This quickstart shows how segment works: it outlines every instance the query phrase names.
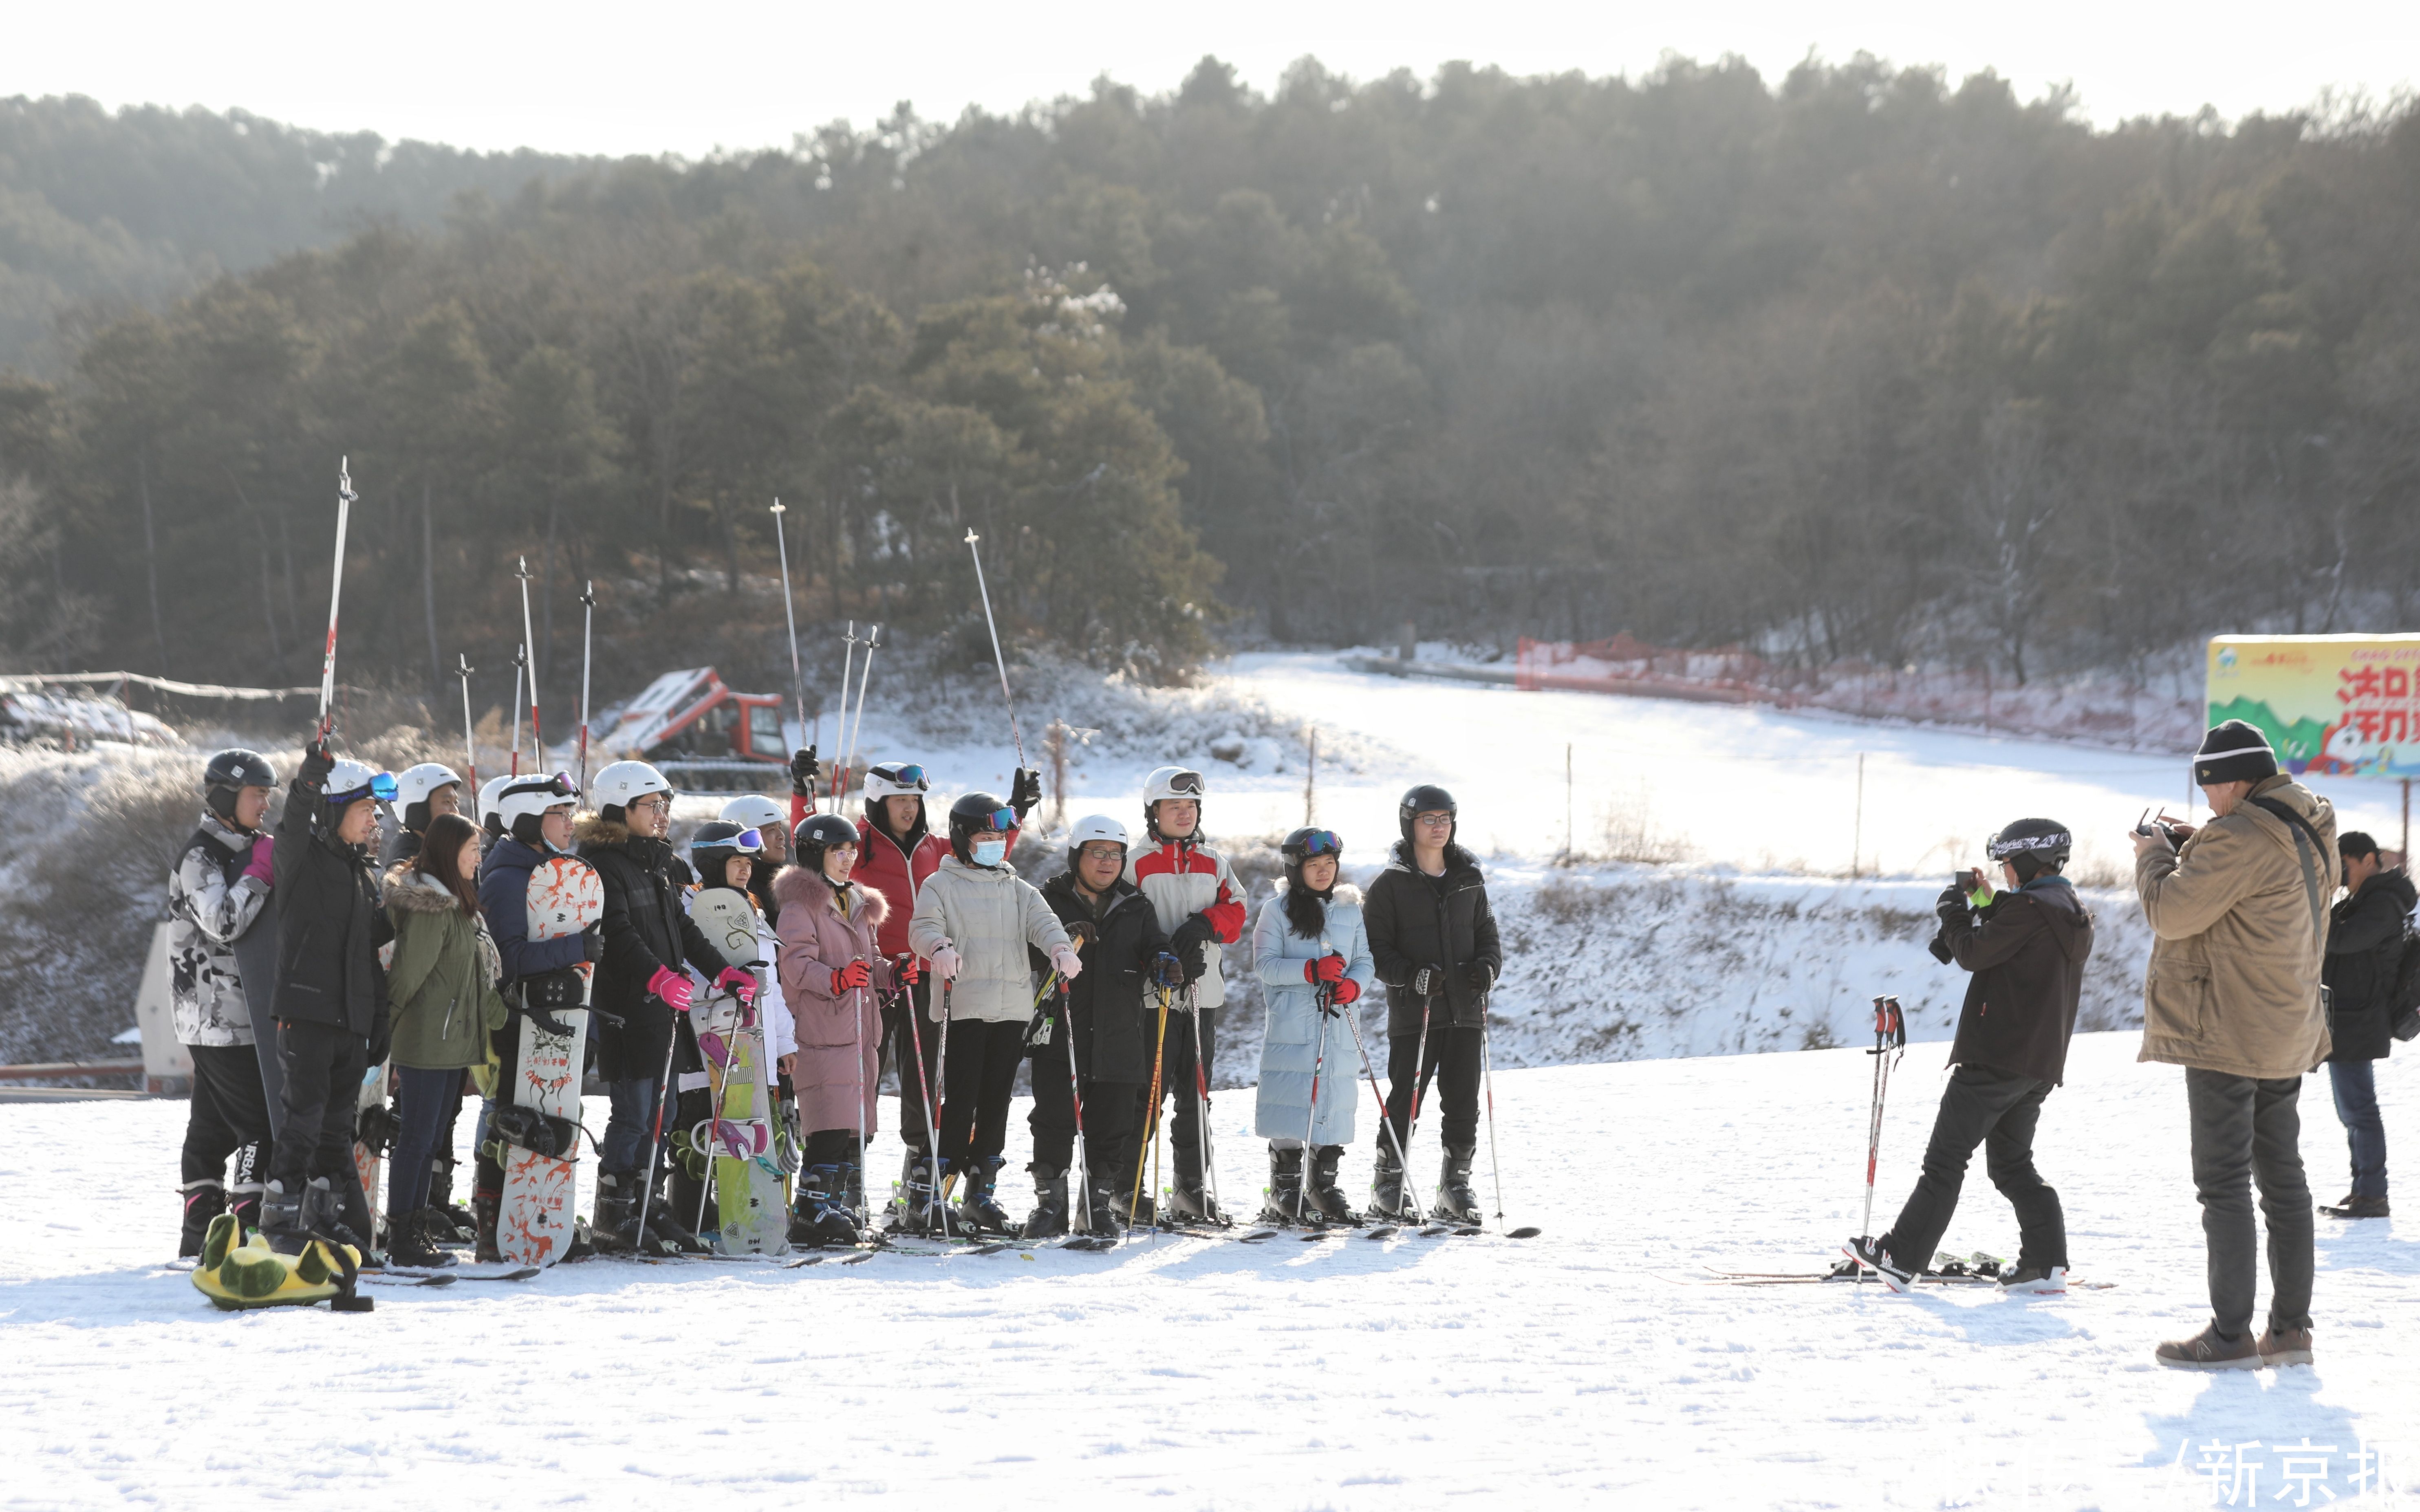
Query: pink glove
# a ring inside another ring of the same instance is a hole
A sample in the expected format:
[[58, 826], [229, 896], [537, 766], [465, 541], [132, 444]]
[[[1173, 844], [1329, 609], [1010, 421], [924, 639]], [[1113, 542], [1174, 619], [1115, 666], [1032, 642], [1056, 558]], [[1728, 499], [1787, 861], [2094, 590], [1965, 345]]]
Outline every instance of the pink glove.
[[256, 878], [266, 887], [273, 885], [273, 838], [266, 835], [256, 838], [242, 876]]
[[737, 967], [726, 967], [717, 978], [714, 984], [717, 990], [732, 993], [744, 1004], [752, 1004], [759, 986], [752, 973]]
[[1071, 982], [1080, 974], [1082, 967], [1080, 957], [1072, 945], [1063, 945], [1054, 955], [1054, 963], [1063, 980]]
[[954, 947], [945, 945], [934, 952], [929, 959], [935, 972], [945, 980], [954, 980], [960, 971], [962, 963], [959, 954]]
[[675, 1012], [687, 1012], [690, 1007], [691, 986], [688, 978], [660, 965], [646, 982], [646, 991], [657, 996]]

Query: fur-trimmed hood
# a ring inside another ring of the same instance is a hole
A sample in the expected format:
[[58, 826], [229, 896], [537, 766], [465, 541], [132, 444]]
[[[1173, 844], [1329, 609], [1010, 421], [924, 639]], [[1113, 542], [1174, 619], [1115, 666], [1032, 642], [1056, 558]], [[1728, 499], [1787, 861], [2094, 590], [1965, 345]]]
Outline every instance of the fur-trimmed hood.
[[[795, 864], [784, 865], [773, 879], [770, 891], [778, 905], [784, 910], [792, 906], [835, 908], [836, 890], [817, 873]], [[844, 889], [850, 898], [849, 918], [864, 920], [871, 928], [878, 929], [890, 914], [891, 905], [885, 895], [853, 881]]]
[[[1331, 889], [1329, 903], [1359, 905], [1363, 901], [1363, 893], [1358, 887], [1340, 880]], [[1291, 881], [1286, 877], [1280, 874], [1274, 882], [1275, 896], [1281, 899], [1291, 891]]]
[[619, 846], [631, 837], [627, 823], [606, 819], [598, 812], [591, 810], [577, 813], [574, 824], [574, 845]]
[[434, 878], [419, 871], [413, 861], [400, 861], [384, 873], [382, 902], [392, 911], [405, 913], [440, 914], [461, 911], [461, 901]]

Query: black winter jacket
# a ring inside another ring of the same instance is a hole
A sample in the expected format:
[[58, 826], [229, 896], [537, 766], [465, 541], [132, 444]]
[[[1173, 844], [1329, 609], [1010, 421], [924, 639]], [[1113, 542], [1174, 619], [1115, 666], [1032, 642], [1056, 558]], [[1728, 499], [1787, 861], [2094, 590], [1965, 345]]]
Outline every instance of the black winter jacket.
[[1362, 913], [1377, 977], [1388, 985], [1389, 1036], [1419, 1035], [1427, 1005], [1411, 988], [1421, 965], [1444, 966], [1444, 986], [1433, 990], [1432, 998], [1446, 1010], [1434, 1022], [1475, 1028], [1483, 1022], [1488, 995], [1470, 985], [1467, 967], [1483, 961], [1492, 976], [1500, 975], [1502, 960], [1498, 935], [1481, 872], [1474, 856], [1456, 842], [1446, 845], [1444, 876], [1433, 879], [1416, 869], [1408, 841], [1397, 841], [1387, 868], [1368, 886]]
[[365, 850], [339, 843], [321, 787], [299, 778], [292, 783], [275, 836], [271, 900], [277, 918], [278, 965], [271, 1011], [276, 1020], [314, 1023], [348, 1029], [377, 1047], [386, 1043], [389, 1008], [385, 976], [379, 960], [379, 949], [394, 938], [392, 924], [379, 903], [379, 879]]
[[590, 814], [580, 821], [579, 855], [595, 868], [602, 885], [602, 957], [596, 974], [592, 1004], [624, 1020], [619, 1029], [603, 1019], [594, 1021], [597, 1036], [599, 1074], [608, 1081], [650, 1080], [659, 1075], [675, 1028], [673, 1011], [645, 986], [660, 966], [679, 974], [685, 962], [713, 980], [725, 964], [681, 905], [681, 887], [675, 872], [675, 859], [668, 841], [633, 836], [625, 825]]
[[2040, 876], [2019, 890], [2000, 892], [1962, 928], [1948, 924], [1942, 933], [1957, 964], [1973, 974], [1960, 1016], [1948, 1063], [1997, 1070], [2050, 1083], [2060, 1083], [2079, 1003], [2083, 970], [2093, 947], [2093, 922], [2064, 876]]
[[[1150, 1048], [1147, 1023], [1156, 1002], [1146, 978], [1152, 961], [1169, 948], [1153, 904], [1138, 887], [1121, 878], [1113, 884], [1097, 917], [1078, 888], [1072, 871], [1049, 879], [1039, 890], [1078, 946], [1084, 968], [1069, 990], [1069, 1011], [1075, 1025], [1078, 1066], [1085, 1080], [1144, 1084], [1149, 1076]], [[1065, 1048], [1055, 1043], [1034, 1053], [1063, 1063]], [[1040, 972], [1048, 970], [1048, 961], [1029, 948]], [[1078, 932], [1082, 924], [1091, 937]]]
[[2374, 873], [2358, 891], [2335, 904], [2322, 967], [2322, 982], [2331, 989], [2330, 1028], [2332, 1050], [2328, 1059], [2348, 1061], [2385, 1059], [2391, 1047], [2392, 996], [2403, 948], [2404, 925], [2415, 903], [2415, 888], [2403, 868]]

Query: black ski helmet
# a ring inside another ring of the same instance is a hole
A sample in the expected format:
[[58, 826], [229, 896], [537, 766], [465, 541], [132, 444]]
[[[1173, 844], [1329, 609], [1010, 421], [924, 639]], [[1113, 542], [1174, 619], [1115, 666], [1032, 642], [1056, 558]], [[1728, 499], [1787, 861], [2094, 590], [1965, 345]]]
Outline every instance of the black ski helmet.
[[237, 748], [219, 751], [207, 762], [202, 782], [208, 807], [227, 824], [234, 824], [235, 801], [242, 786], [276, 787], [278, 779], [273, 768], [263, 756], [247, 748]]
[[2072, 842], [2071, 832], [2058, 822], [2043, 818], [2025, 818], [2012, 823], [1992, 836], [1986, 847], [1992, 860], [2006, 862], [2014, 869], [2021, 886], [2043, 873], [2062, 871], [2070, 858]]
[[744, 856], [752, 858], [760, 854], [761, 846], [743, 846], [737, 841], [748, 830], [735, 822], [717, 820], [701, 825], [690, 840], [690, 858], [704, 887], [728, 887], [726, 868], [730, 858]]
[[1015, 814], [998, 795], [980, 791], [964, 794], [953, 803], [949, 814], [950, 842], [953, 853], [965, 864], [972, 865], [971, 840], [977, 834], [1004, 833], [1016, 828]]
[[1414, 843], [1415, 820], [1419, 812], [1443, 810], [1455, 821], [1449, 832], [1449, 843], [1458, 835], [1458, 806], [1450, 794], [1440, 785], [1423, 783], [1413, 787], [1404, 794], [1399, 804], [1399, 826], [1404, 842]]
[[854, 824], [836, 814], [809, 815], [798, 825], [794, 833], [793, 853], [799, 865], [822, 875], [826, 852], [835, 845], [856, 846], [860, 844], [860, 831]]
[[1284, 874], [1291, 887], [1302, 887], [1301, 871], [1308, 859], [1320, 855], [1338, 856], [1341, 866], [1342, 841], [1334, 832], [1316, 826], [1303, 826], [1291, 831], [1284, 839], [1280, 847]]

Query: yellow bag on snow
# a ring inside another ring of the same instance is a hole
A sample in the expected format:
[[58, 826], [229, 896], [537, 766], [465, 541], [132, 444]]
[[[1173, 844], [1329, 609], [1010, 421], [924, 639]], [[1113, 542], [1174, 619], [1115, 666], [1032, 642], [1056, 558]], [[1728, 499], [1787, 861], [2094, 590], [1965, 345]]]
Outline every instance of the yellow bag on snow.
[[243, 1232], [234, 1213], [222, 1213], [213, 1218], [207, 1232], [199, 1265], [191, 1274], [194, 1286], [224, 1311], [286, 1305], [311, 1305], [349, 1294], [344, 1276], [359, 1267], [360, 1254], [350, 1246], [334, 1246], [314, 1240], [299, 1255], [287, 1256], [275, 1252], [258, 1231]]

